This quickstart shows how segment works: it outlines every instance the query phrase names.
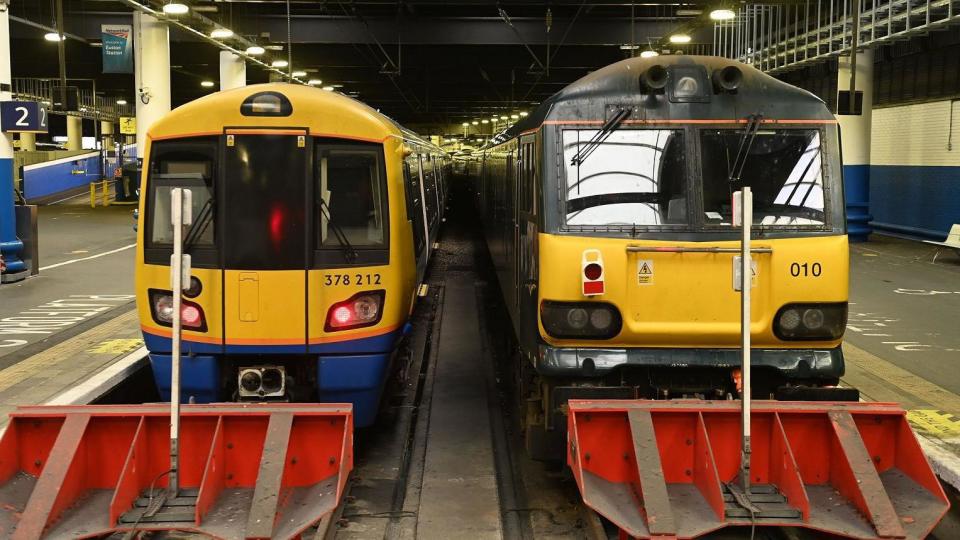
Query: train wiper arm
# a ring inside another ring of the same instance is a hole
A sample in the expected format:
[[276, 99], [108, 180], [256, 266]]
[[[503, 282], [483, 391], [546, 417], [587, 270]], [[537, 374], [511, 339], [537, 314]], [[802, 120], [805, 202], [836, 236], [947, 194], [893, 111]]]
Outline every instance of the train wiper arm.
[[731, 183], [739, 182], [744, 169], [749, 152], [759, 130], [762, 121], [763, 115], [758, 113], [749, 116], [747, 124], [742, 135], [738, 149], [737, 155], [728, 173], [728, 181]]
[[196, 242], [204, 233], [209, 225], [212, 221], [213, 213], [213, 199], [211, 196], [204, 204], [193, 223], [187, 231], [184, 239], [183, 250], [185, 251], [192, 247]]
[[571, 165], [580, 166], [612, 133], [633, 111], [629, 108], [620, 108], [598, 131], [577, 153], [571, 160]]
[[354, 263], [358, 255], [356, 249], [351, 244], [340, 226], [331, 219], [329, 204], [320, 196], [319, 203], [321, 211], [327, 220], [328, 227], [333, 230], [334, 236], [337, 240], [340, 246], [345, 258], [348, 263]]

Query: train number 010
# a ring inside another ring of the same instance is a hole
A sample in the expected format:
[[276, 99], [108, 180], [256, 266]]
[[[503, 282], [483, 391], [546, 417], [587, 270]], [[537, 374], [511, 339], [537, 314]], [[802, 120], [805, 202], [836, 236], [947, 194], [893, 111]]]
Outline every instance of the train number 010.
[[822, 267], [820, 263], [816, 262], [811, 264], [807, 263], [799, 263], [795, 262], [791, 264], [790, 270], [792, 277], [809, 277], [807, 276], [819, 277], [822, 272]]

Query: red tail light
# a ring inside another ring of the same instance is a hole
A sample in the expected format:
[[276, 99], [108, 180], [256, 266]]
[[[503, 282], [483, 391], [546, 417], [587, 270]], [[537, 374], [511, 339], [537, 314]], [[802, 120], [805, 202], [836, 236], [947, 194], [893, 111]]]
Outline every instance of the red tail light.
[[604, 273], [602, 255], [600, 251], [596, 249], [588, 249], [583, 252], [581, 261], [582, 293], [585, 296], [590, 296], [601, 295], [605, 293], [604, 278]]
[[331, 305], [328, 311], [325, 327], [325, 331], [329, 332], [366, 327], [375, 325], [381, 320], [382, 316], [385, 294], [383, 290], [359, 292], [348, 299]]
[[[172, 327], [173, 299], [171, 291], [149, 289], [151, 313], [154, 321], [161, 326]], [[201, 332], [207, 332], [205, 317], [202, 307], [196, 303], [182, 298], [181, 303], [181, 322], [184, 329]]]

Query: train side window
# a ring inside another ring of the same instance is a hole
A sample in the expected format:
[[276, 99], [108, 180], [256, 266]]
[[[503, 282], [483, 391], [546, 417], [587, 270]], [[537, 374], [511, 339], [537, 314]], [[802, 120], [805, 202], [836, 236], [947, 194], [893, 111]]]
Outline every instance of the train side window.
[[215, 209], [214, 191], [217, 147], [217, 140], [213, 138], [197, 138], [192, 140], [180, 140], [158, 141], [151, 146], [148, 174], [147, 228], [146, 235], [148, 248], [170, 248], [173, 240], [173, 228], [170, 222], [170, 212], [171, 190], [176, 187], [189, 188], [192, 192], [193, 215], [195, 220], [200, 217], [205, 207], [210, 206], [205, 211], [209, 216], [202, 221], [202, 232], [192, 242], [199, 247], [212, 247], [215, 240]]
[[386, 210], [384, 202], [384, 182], [381, 176], [381, 153], [379, 149], [321, 148], [318, 154], [318, 194], [323, 201], [323, 207], [317, 212], [319, 231], [317, 248], [339, 248], [341, 240], [336, 237], [340, 233], [353, 247], [384, 247], [386, 235]]

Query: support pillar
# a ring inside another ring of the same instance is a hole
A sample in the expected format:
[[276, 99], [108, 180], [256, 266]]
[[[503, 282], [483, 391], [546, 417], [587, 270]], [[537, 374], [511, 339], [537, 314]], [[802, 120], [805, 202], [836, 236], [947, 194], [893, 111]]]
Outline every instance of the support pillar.
[[20, 142], [20, 151], [36, 151], [36, 133], [29, 133], [23, 132], [19, 134]]
[[241, 57], [229, 51], [220, 51], [220, 91], [246, 86], [246, 67], [245, 60]]
[[169, 32], [166, 24], [151, 16], [134, 10], [133, 17], [133, 25], [134, 43], [140, 43], [134, 47], [135, 55], [136, 113], [137, 124], [136, 145], [137, 156], [142, 158], [145, 154], [146, 136], [150, 128], [155, 121], [170, 111], [170, 73]]
[[70, 151], [77, 151], [82, 149], [82, 118], [78, 116], [72, 116], [68, 115], [66, 118], [67, 132], [67, 138], [66, 149]]
[[[0, 282], [19, 281], [27, 276], [28, 270], [20, 255], [24, 247], [16, 232], [16, 225], [14, 189], [13, 133], [1, 133], [0, 138], [0, 254], [4, 262]], [[12, 85], [10, 55], [9, 12], [3, 8], [0, 12], [0, 101], [10, 101], [13, 97], [8, 90]]]
[[[873, 219], [869, 212], [871, 127], [873, 79], [873, 50], [867, 49], [857, 53], [856, 65], [855, 90], [863, 93], [861, 114], [837, 115], [841, 132], [846, 207], [849, 239], [852, 243], [866, 241], [872, 230], [868, 223]], [[851, 58], [840, 56], [838, 74], [838, 91], [849, 90], [851, 79]], [[840, 104], [838, 99], [838, 110], [846, 108], [847, 104]]]
[[100, 132], [102, 136], [103, 144], [103, 149], [107, 151], [113, 150], [114, 144], [114, 124], [110, 121], [104, 121], [106, 120], [100, 122]]

